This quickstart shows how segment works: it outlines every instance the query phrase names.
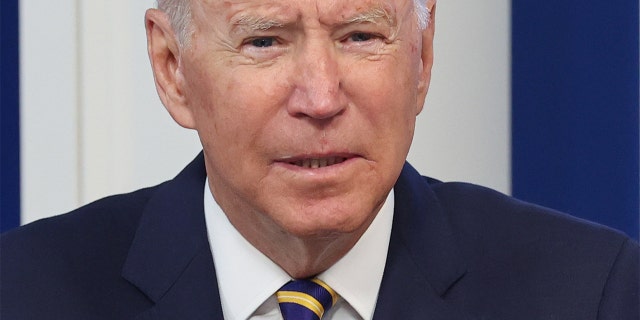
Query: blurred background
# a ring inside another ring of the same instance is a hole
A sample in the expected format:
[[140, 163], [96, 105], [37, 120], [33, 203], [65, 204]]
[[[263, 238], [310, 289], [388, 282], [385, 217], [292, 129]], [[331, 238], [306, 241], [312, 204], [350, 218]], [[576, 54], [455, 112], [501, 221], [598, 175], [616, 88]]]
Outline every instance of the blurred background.
[[[424, 174], [446, 181], [466, 181], [484, 185], [511, 195], [619, 229], [638, 239], [640, 198], [639, 125], [639, 9], [637, 0], [622, 0], [611, 3], [563, 0], [549, 2], [518, 0], [440, 0], [437, 6], [435, 52], [436, 56], [430, 91], [418, 125], [409, 161]], [[175, 176], [201, 149], [196, 134], [175, 124], [157, 98], [147, 57], [143, 16], [145, 10], [155, 4], [149, 0], [2, 0], [0, 10], [2, 145], [0, 228], [4, 231], [44, 217], [59, 214], [102, 197], [160, 183]]]

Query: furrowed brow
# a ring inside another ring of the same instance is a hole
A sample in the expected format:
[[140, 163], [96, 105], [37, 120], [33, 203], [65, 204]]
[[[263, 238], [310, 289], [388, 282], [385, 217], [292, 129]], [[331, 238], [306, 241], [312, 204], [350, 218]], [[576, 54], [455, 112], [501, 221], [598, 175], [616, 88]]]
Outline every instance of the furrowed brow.
[[396, 26], [396, 21], [395, 17], [382, 7], [377, 7], [357, 14], [345, 20], [347, 24], [368, 23], [377, 23], [382, 21], [390, 26]]
[[284, 27], [285, 24], [281, 21], [264, 17], [256, 16], [243, 15], [237, 19], [232, 22], [232, 30], [238, 30], [236, 29], [245, 30], [256, 31], [263, 30], [267, 30], [276, 27]]

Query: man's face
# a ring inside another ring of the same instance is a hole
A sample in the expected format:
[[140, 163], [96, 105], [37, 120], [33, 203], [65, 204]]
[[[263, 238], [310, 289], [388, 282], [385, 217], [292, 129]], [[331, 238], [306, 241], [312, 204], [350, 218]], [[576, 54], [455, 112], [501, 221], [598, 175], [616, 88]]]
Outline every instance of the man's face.
[[192, 1], [194, 33], [189, 45], [181, 51], [177, 79], [178, 93], [182, 98], [178, 107], [185, 116], [178, 123], [196, 129], [203, 145], [210, 186], [216, 200], [241, 232], [283, 232], [300, 237], [348, 233], [367, 228], [395, 182], [403, 165], [413, 137], [415, 117], [421, 110], [428, 85], [431, 62], [431, 38], [419, 30], [411, 0], [225, 0]]

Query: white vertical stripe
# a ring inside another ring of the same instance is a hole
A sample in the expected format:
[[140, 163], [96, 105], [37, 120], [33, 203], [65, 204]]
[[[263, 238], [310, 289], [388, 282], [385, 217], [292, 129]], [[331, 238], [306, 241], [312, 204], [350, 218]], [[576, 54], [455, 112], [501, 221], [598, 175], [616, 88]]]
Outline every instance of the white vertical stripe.
[[75, 0], [44, 1], [32, 0], [21, 0], [19, 4], [20, 8], [20, 79], [21, 95], [20, 102], [21, 124], [21, 194], [22, 222], [26, 223], [47, 215], [64, 212], [78, 205], [78, 192], [76, 162], [78, 151], [77, 143], [76, 82], [76, 70], [77, 66], [76, 49]]
[[82, 148], [84, 164], [81, 168], [84, 188], [84, 201], [126, 188], [126, 183], [131, 175], [132, 135], [132, 126], [130, 117], [134, 87], [131, 68], [132, 36], [133, 26], [129, 23], [131, 12], [127, 0], [113, 0], [109, 1], [83, 1], [81, 7], [80, 34], [81, 58], [83, 87], [81, 88], [82, 130]]

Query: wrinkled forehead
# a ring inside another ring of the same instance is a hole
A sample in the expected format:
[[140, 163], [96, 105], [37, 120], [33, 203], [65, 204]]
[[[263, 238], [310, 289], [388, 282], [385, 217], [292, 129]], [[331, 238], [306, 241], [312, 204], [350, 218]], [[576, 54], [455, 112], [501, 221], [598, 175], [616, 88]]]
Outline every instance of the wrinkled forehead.
[[191, 0], [196, 12], [201, 12], [201, 18], [206, 19], [216, 17], [229, 24], [233, 24], [238, 21], [253, 17], [264, 17], [285, 23], [292, 23], [304, 19], [316, 18], [323, 24], [331, 25], [354, 19], [362, 19], [367, 16], [376, 17], [382, 16], [390, 22], [396, 21], [398, 15], [404, 13], [411, 8], [411, 0], [274, 0], [270, 1], [258, 0]]

